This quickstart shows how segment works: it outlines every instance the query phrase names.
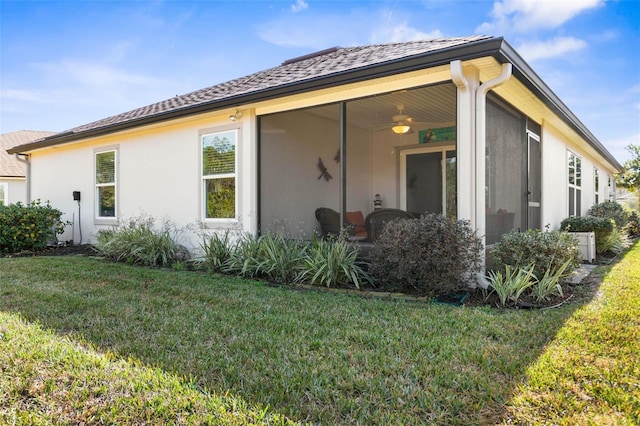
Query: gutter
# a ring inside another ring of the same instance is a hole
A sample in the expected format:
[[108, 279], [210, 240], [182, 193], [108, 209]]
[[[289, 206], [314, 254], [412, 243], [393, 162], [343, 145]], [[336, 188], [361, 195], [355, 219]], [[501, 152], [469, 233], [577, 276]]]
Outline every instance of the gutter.
[[31, 204], [31, 165], [30, 158], [29, 154], [19, 153], [15, 153], [15, 158], [19, 161], [26, 164], [26, 198], [27, 204]]
[[448, 65], [452, 59], [470, 60], [489, 55], [495, 55], [503, 42], [503, 38], [490, 38], [464, 45], [451, 47], [410, 57], [405, 57], [382, 63], [373, 64], [353, 70], [348, 70], [325, 76], [320, 76], [279, 86], [223, 98], [128, 120], [128, 121], [79, 132], [69, 131], [61, 133], [27, 144], [7, 150], [9, 154], [21, 151], [38, 149], [75, 141], [91, 137], [95, 137], [133, 128], [196, 114], [237, 107], [244, 104], [266, 101], [282, 97], [334, 87], [392, 75], [414, 71], [435, 66]]
[[191, 115], [229, 108], [235, 108], [240, 105], [265, 101], [296, 94], [304, 93], [401, 73], [409, 72], [436, 66], [446, 65], [455, 60], [465, 61], [492, 55], [499, 63], [513, 63], [513, 75], [576, 132], [618, 171], [622, 172], [624, 168], [539, 77], [514, 49], [501, 37], [493, 37], [462, 45], [370, 65], [360, 68], [343, 71], [326, 76], [319, 76], [274, 87], [200, 103], [132, 119], [122, 122], [84, 131], [67, 131], [34, 142], [9, 149], [7, 153], [11, 154], [38, 149], [103, 135]]

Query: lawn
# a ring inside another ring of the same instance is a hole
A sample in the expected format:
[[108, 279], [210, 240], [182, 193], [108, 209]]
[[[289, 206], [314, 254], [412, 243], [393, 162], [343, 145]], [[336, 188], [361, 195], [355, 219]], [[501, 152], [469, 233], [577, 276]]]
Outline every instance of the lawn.
[[567, 305], [547, 310], [502, 310], [485, 307], [454, 307], [428, 303], [360, 297], [337, 292], [297, 290], [261, 282], [194, 272], [133, 267], [88, 257], [0, 258], [0, 424], [75, 424], [84, 422], [106, 424], [281, 424], [289, 421], [329, 424], [492, 424], [505, 422], [528, 424], [614, 424], [636, 424], [640, 419], [640, 336], [640, 245], [636, 244], [620, 263], [598, 270], [604, 281], [580, 289]]

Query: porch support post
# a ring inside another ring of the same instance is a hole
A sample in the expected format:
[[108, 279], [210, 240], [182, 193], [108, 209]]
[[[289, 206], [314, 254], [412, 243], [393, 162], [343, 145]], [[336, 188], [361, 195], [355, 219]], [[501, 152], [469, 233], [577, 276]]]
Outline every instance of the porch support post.
[[346, 102], [340, 102], [340, 138], [339, 142], [340, 158], [340, 229], [344, 229], [345, 223], [347, 205], [346, 202], [347, 173], [346, 162], [347, 152], [346, 147], [347, 143], [347, 107]]
[[450, 67], [452, 79], [457, 88], [457, 143], [456, 147], [457, 163], [457, 213], [458, 219], [468, 220], [472, 229], [478, 229], [475, 204], [476, 198], [476, 157], [475, 134], [475, 113], [476, 91], [479, 85], [479, 70], [474, 66], [463, 66], [460, 60], [451, 62]]

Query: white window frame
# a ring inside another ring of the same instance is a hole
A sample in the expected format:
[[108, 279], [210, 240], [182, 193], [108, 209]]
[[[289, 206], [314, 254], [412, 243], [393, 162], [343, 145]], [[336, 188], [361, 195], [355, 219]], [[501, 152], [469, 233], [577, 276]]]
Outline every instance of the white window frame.
[[[200, 216], [201, 222], [207, 227], [214, 227], [228, 225], [236, 225], [240, 222], [238, 221], [239, 213], [239, 196], [240, 192], [239, 183], [239, 157], [241, 134], [241, 126], [238, 124], [234, 125], [221, 126], [213, 128], [201, 129], [198, 134], [199, 166], [199, 173], [200, 181], [199, 188]], [[235, 132], [235, 138], [234, 167], [234, 173], [224, 173], [212, 175], [203, 175], [203, 138], [207, 136], [226, 133]], [[234, 203], [235, 217], [231, 218], [208, 218], [206, 212], [206, 181], [213, 179], [224, 179], [227, 178], [234, 178], [235, 193], [234, 194], [235, 198]]]
[[7, 206], [9, 203], [9, 196], [8, 192], [9, 188], [8, 183], [4, 182], [0, 182], [0, 186], [3, 190], [2, 192], [3, 196], [0, 200], [1, 202], [2, 200], [2, 205]]
[[[119, 146], [110, 146], [95, 149], [93, 157], [94, 195], [94, 224], [113, 224], [117, 223], [119, 216]], [[97, 183], [97, 158], [99, 154], [104, 154], [110, 152], [114, 152], [114, 182], [104, 183]], [[114, 198], [114, 216], [99, 216], [100, 206], [99, 188], [113, 186], [115, 195]]]
[[594, 204], [599, 204], [600, 200], [600, 191], [601, 187], [600, 182], [600, 172], [598, 168], [594, 166]]
[[458, 161], [456, 144], [446, 143], [440, 144], [422, 145], [415, 147], [403, 147], [399, 148], [400, 152], [400, 209], [407, 210], [406, 177], [406, 168], [407, 156], [411, 155], [429, 153], [441, 153], [441, 168], [442, 190], [442, 201], [441, 199], [442, 208], [441, 215], [447, 215], [447, 176], [446, 171], [447, 153], [452, 152], [456, 152], [456, 161]]
[[[568, 216], [581, 216], [582, 184], [582, 158], [568, 149], [567, 162], [567, 179], [566, 181], [568, 185], [567, 193], [568, 199], [567, 198]], [[570, 189], [573, 189], [573, 203], [574, 211], [571, 210], [571, 193]], [[572, 171], [571, 162], [572, 156], [574, 159], [574, 165]], [[573, 175], [573, 183], [570, 181]]]

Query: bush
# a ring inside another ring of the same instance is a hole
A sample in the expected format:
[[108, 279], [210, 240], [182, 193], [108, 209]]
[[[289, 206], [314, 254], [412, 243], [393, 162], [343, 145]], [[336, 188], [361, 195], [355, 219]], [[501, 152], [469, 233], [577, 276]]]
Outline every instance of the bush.
[[607, 240], [616, 228], [615, 222], [611, 218], [607, 218], [594, 216], [585, 216], [583, 217], [577, 216], [564, 219], [561, 223], [561, 229], [565, 231], [574, 232], [594, 232], [596, 239], [596, 253], [603, 253], [607, 251]]
[[184, 246], [176, 242], [176, 231], [171, 223], [164, 223], [160, 229], [155, 229], [153, 218], [143, 215], [130, 221], [128, 225], [118, 225], [112, 229], [98, 231], [96, 249], [104, 256], [114, 260], [134, 264], [149, 266], [169, 266], [183, 261], [189, 257], [189, 252]]
[[513, 232], [505, 234], [496, 245], [491, 252], [497, 271], [505, 271], [507, 265], [514, 269], [525, 269], [533, 265], [533, 274], [537, 277], [543, 277], [548, 270], [550, 274], [555, 274], [561, 268], [564, 263], [568, 262], [568, 266], [564, 268], [567, 276], [582, 263], [582, 257], [578, 246], [579, 242], [576, 237], [565, 231], [552, 231], [528, 230], [521, 233]]
[[0, 253], [14, 253], [26, 250], [38, 250], [44, 248], [51, 243], [57, 243], [56, 235], [63, 233], [65, 224], [61, 222], [62, 212], [51, 207], [49, 203], [42, 205], [39, 199], [25, 206], [21, 203], [11, 204], [7, 206], [0, 206]]
[[357, 249], [351, 248], [342, 235], [331, 239], [319, 239], [314, 235], [313, 243], [308, 248], [302, 263], [302, 271], [298, 276], [297, 281], [302, 282], [308, 282], [314, 285], [323, 285], [329, 287], [333, 287], [343, 284], [353, 284], [357, 289], [361, 288], [361, 284], [372, 281], [369, 276], [358, 263], [357, 257], [358, 253]]
[[216, 233], [209, 235], [203, 235], [200, 245], [204, 254], [203, 258], [199, 259], [199, 263], [205, 266], [210, 272], [222, 272], [227, 265], [233, 253], [234, 247], [231, 243], [229, 231], [227, 231], [221, 236]]
[[[624, 232], [620, 231], [618, 227], [614, 227], [614, 230], [610, 233], [600, 242], [600, 246], [603, 253], [609, 252], [617, 255], [623, 252], [630, 244], [629, 240], [627, 236]], [[598, 242], [596, 239], [596, 245]]]
[[439, 214], [425, 214], [420, 219], [399, 220], [387, 223], [379, 239], [375, 243], [370, 258], [370, 274], [378, 286], [389, 291], [414, 292], [421, 294], [430, 294], [441, 295], [466, 289], [479, 270], [479, 263], [482, 247], [481, 241], [466, 221], [454, 221]]
[[621, 229], [625, 227], [629, 218], [628, 212], [619, 203], [612, 201], [606, 201], [592, 206], [587, 213], [588, 216], [600, 217], [607, 219], [613, 219], [617, 227]]
[[624, 227], [625, 231], [629, 237], [640, 237], [640, 215], [635, 210], [629, 215], [629, 219], [625, 228]]
[[298, 276], [301, 271], [303, 260], [306, 254], [307, 244], [297, 240], [291, 239], [287, 239], [281, 234], [276, 234], [268, 233], [259, 237], [259, 246], [257, 262], [257, 267], [259, 275], [271, 281], [283, 283], [293, 282]]

